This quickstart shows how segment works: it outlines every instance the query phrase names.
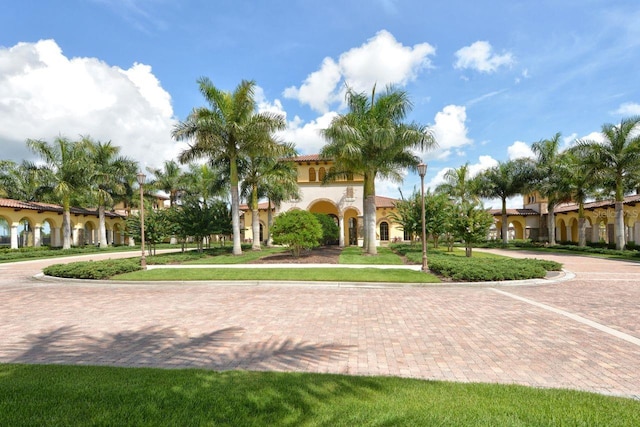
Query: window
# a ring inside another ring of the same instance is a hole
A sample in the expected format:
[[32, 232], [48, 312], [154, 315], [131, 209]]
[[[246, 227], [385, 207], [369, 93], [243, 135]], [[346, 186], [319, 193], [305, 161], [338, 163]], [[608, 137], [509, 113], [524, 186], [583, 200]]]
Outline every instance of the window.
[[318, 176], [319, 181], [323, 181], [325, 177], [326, 172], [324, 167], [320, 167], [319, 169]]
[[309, 169], [309, 182], [315, 182], [316, 180], [316, 172], [314, 168], [312, 167], [310, 168]]
[[411, 234], [409, 230], [408, 229], [404, 229], [404, 241], [411, 241]]
[[381, 222], [380, 225], [380, 240], [383, 241], [388, 241], [389, 239], [389, 226], [387, 222]]

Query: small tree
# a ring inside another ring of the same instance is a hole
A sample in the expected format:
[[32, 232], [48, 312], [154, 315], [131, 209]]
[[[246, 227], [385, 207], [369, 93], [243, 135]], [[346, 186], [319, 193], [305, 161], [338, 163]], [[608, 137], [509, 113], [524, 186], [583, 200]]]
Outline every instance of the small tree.
[[472, 257], [472, 244], [486, 240], [487, 234], [490, 227], [493, 223], [493, 217], [488, 211], [484, 210], [481, 204], [473, 203], [467, 201], [457, 206], [458, 210], [454, 223], [454, 232], [465, 244], [466, 257]]
[[314, 215], [320, 224], [322, 229], [322, 236], [319, 241], [320, 245], [326, 245], [335, 244], [339, 239], [339, 234], [340, 230], [334, 219], [330, 215], [319, 213], [315, 213]]
[[275, 218], [272, 231], [273, 240], [275, 244], [288, 246], [291, 250], [294, 257], [298, 258], [302, 249], [310, 249], [318, 246], [322, 236], [322, 227], [315, 215], [309, 212], [301, 210], [293, 210], [288, 212], [282, 213]]
[[[149, 255], [156, 255], [156, 245], [167, 239], [172, 235], [176, 234], [177, 229], [168, 211], [162, 210], [156, 211], [152, 209], [145, 211], [145, 241], [148, 245]], [[141, 238], [140, 218], [138, 214], [127, 218], [126, 222], [127, 230], [127, 234], [137, 240]]]

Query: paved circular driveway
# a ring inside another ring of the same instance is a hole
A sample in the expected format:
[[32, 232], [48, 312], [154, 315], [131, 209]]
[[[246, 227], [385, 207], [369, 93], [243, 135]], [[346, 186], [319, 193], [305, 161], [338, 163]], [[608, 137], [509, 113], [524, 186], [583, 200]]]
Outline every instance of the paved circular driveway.
[[512, 383], [542, 387], [560, 387], [640, 398], [640, 264], [573, 256], [509, 253], [513, 255], [555, 259], [577, 275], [573, 280], [536, 286], [442, 286], [387, 288], [348, 288], [312, 286], [227, 286], [204, 284], [105, 284], [38, 281], [32, 278], [43, 266], [60, 260], [37, 261], [0, 265], [0, 362], [85, 364], [324, 372], [364, 375], [388, 375], [452, 381]]

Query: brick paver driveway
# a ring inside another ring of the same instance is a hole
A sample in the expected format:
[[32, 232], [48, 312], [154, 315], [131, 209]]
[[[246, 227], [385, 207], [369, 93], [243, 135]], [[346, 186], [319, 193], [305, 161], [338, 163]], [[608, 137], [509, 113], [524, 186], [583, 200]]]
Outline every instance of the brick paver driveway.
[[50, 261], [0, 265], [0, 362], [85, 364], [327, 372], [364, 375], [389, 375], [455, 381], [513, 383], [535, 386], [569, 388], [640, 398], [640, 264], [581, 257], [537, 254], [541, 257], [559, 260], [577, 276], [573, 280], [537, 286], [436, 286], [420, 288], [368, 288], [273, 286], [232, 286], [205, 284], [95, 284], [83, 282], [43, 282], [29, 278]]

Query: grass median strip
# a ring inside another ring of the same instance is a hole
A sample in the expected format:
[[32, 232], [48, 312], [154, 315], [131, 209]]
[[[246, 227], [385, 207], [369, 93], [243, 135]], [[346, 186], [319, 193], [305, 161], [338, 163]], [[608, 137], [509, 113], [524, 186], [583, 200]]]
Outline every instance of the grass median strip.
[[156, 269], [144, 271], [137, 271], [118, 275], [113, 277], [114, 280], [138, 281], [184, 281], [199, 280], [210, 281], [221, 280], [225, 281], [248, 280], [273, 281], [296, 281], [367, 282], [420, 283], [439, 283], [440, 281], [436, 276], [412, 270], [394, 269], [364, 268], [260, 268], [232, 269], [221, 266], [213, 266], [209, 268]]
[[114, 367], [0, 364], [0, 425], [239, 425], [416, 426], [446, 425], [451, 426], [554, 426], [558, 425], [619, 426], [636, 426], [640, 424], [640, 401], [575, 391], [531, 388], [511, 385], [457, 383], [385, 377], [363, 377], [323, 374], [229, 371], [219, 372], [197, 369], [118, 368]]

